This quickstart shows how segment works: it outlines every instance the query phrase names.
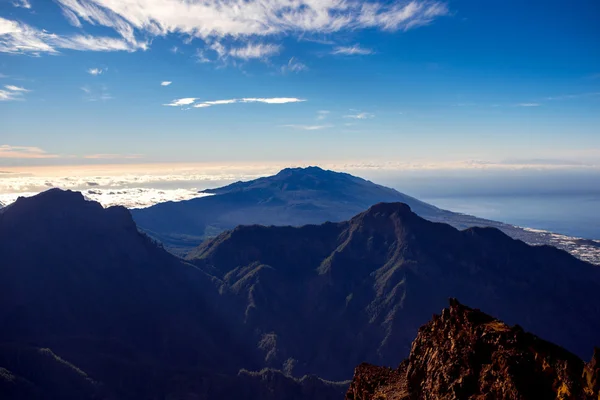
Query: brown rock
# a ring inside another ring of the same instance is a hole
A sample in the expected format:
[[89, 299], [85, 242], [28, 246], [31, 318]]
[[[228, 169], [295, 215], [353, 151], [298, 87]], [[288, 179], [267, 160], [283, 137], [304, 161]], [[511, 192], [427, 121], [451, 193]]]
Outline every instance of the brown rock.
[[510, 327], [498, 320], [478, 310], [461, 305], [456, 299], [450, 299], [450, 306], [420, 329], [412, 347], [410, 355], [396, 370], [364, 364], [356, 368], [354, 377], [346, 396], [346, 400], [399, 399], [548, 399], [600, 399], [600, 349], [596, 349], [591, 362], [586, 365], [581, 359], [564, 349], [524, 331], [518, 326]]

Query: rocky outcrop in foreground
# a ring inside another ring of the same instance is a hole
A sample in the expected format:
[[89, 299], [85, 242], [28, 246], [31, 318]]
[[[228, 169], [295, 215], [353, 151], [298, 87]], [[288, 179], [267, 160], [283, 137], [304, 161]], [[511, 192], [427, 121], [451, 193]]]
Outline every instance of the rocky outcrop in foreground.
[[596, 348], [591, 362], [587, 363], [566, 350], [525, 331], [518, 326], [510, 327], [498, 320], [476, 309], [470, 309], [452, 298], [449, 307], [420, 329], [409, 356], [397, 369], [386, 368], [363, 364], [356, 368], [354, 377], [346, 396], [346, 400], [367, 400], [384, 399], [388, 400], [413, 399], [600, 399], [600, 349]]

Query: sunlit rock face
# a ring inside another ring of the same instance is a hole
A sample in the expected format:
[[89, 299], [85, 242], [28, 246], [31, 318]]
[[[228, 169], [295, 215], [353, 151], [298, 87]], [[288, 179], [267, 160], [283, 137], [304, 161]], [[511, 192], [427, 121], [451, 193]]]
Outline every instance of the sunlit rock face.
[[464, 399], [594, 399], [598, 399], [600, 387], [600, 349], [596, 349], [591, 362], [586, 364], [578, 357], [562, 348], [524, 331], [520, 326], [510, 327], [502, 322], [480, 311], [464, 306], [452, 299], [449, 307], [421, 328], [412, 346], [410, 356], [395, 369], [363, 364], [357, 367], [345, 400]]

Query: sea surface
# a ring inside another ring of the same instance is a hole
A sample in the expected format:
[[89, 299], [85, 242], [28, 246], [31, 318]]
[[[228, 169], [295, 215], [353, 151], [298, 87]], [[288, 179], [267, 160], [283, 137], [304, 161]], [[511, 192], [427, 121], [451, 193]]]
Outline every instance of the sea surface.
[[600, 194], [561, 194], [543, 195], [537, 194], [535, 195], [490, 195], [482, 196], [478, 195], [434, 197], [421, 197], [421, 199], [440, 208], [493, 220], [499, 221], [518, 226], [543, 230], [559, 233], [566, 235], [596, 240], [600, 239]]

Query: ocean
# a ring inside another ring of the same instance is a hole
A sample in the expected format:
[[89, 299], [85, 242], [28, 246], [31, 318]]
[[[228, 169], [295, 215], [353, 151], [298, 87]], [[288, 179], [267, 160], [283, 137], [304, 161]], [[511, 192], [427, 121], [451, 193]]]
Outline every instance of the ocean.
[[507, 223], [518, 226], [550, 231], [567, 235], [597, 240], [600, 239], [600, 195], [596, 194], [583, 195], [579, 194], [563, 194], [537, 195], [497, 195], [475, 196], [474, 195], [445, 197], [421, 197], [422, 200], [444, 209]]

